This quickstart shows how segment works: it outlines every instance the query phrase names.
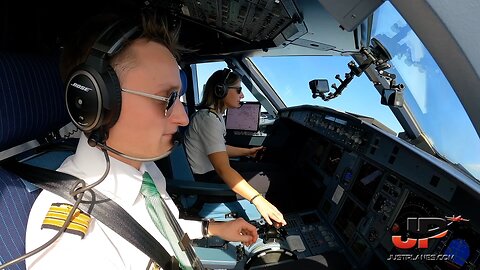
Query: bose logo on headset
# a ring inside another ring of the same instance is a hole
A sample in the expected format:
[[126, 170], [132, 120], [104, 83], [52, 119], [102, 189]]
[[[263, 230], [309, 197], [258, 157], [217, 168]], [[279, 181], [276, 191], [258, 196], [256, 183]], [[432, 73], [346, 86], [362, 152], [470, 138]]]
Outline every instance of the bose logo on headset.
[[131, 21], [125, 20], [119, 20], [107, 27], [95, 42], [86, 61], [74, 68], [67, 82], [66, 93], [66, 103], [68, 112], [74, 124], [81, 130], [85, 132], [91, 132], [102, 129], [102, 138], [106, 140], [106, 133], [116, 122], [120, 114], [121, 102], [121, 93], [120, 84], [115, 72], [108, 62], [110, 57], [120, 50], [124, 46], [125, 42], [140, 32], [140, 27]]
[[88, 92], [92, 90], [93, 89], [79, 84], [78, 83], [74, 83], [70, 85], [72, 86], [86, 92]]

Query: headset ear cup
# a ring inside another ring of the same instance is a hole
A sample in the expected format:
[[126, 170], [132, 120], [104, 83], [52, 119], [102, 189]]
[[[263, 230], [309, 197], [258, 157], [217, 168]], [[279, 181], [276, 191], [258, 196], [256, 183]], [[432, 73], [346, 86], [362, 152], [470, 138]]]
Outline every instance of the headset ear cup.
[[223, 80], [223, 81], [218, 83], [215, 87], [214, 92], [215, 95], [218, 99], [222, 99], [227, 96], [228, 92], [227, 80], [231, 72], [231, 69], [224, 68], [222, 72]]
[[215, 92], [214, 92], [216, 97], [219, 99], [223, 99], [227, 94], [226, 90], [226, 85], [222, 84], [219, 84], [215, 86]]
[[67, 82], [65, 95], [66, 101], [66, 106], [69, 114], [74, 124], [82, 131], [89, 132], [97, 128], [101, 125], [102, 119], [101, 110], [102, 112], [102, 96], [99, 84], [101, 80], [101, 75], [94, 69], [86, 65], [78, 65], [72, 72]]
[[72, 73], [68, 81], [66, 88], [66, 101], [67, 109], [74, 124], [79, 127], [82, 131], [91, 132], [103, 127], [107, 130], [115, 124], [119, 117], [121, 106], [121, 91], [119, 82], [114, 70], [109, 66], [104, 68], [103, 72], [99, 72], [94, 68], [88, 65], [79, 65]]
[[126, 19], [118, 19], [107, 27], [97, 38], [91, 49], [90, 53], [86, 58], [84, 63], [75, 68], [70, 77], [66, 86], [66, 101], [67, 109], [74, 124], [81, 130], [88, 133], [102, 133], [100, 139], [105, 140], [108, 135], [108, 131], [117, 121], [120, 115], [122, 101], [120, 84], [117, 75], [110, 65], [108, 60], [115, 54], [120, 52], [128, 40], [132, 40], [138, 37], [142, 30], [140, 26], [136, 20]]
[[120, 115], [122, 101], [121, 94], [121, 89], [119, 80], [113, 68], [108, 65], [105, 72], [102, 77], [104, 77], [105, 87], [104, 91], [102, 91], [102, 96], [104, 97], [103, 112], [104, 116], [103, 120], [103, 125], [108, 129], [115, 125]]

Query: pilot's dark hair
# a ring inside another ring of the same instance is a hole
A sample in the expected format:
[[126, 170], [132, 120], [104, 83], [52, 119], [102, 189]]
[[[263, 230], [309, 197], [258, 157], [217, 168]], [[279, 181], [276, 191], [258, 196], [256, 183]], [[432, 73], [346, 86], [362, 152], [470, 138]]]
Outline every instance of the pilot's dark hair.
[[[110, 25], [121, 19], [125, 15], [121, 16], [117, 14], [98, 14], [88, 19], [69, 39], [68, 38], [65, 42], [61, 57], [60, 68], [62, 79], [66, 82], [71, 71], [80, 64], [85, 62], [90, 53], [91, 48], [101, 33]], [[165, 46], [178, 60], [180, 53], [185, 49], [178, 44], [179, 27], [171, 27], [165, 17], [150, 13], [143, 13], [136, 19], [141, 27], [140, 35], [134, 39], [142, 38], [159, 43]], [[132, 63], [133, 57], [127, 53], [130, 44], [132, 40], [125, 42], [124, 46], [108, 61], [119, 77], [121, 77], [121, 71], [125, 69], [127, 65]], [[121, 62], [121, 66], [117, 65]]]
[[207, 81], [203, 90], [202, 99], [198, 107], [201, 108], [212, 108], [215, 110], [222, 111], [226, 108], [223, 100], [223, 98], [219, 98], [215, 92], [219, 85], [225, 84], [226, 87], [231, 86], [241, 80], [240, 76], [237, 72], [230, 70], [228, 73], [225, 69], [215, 71], [212, 75], [211, 75]]

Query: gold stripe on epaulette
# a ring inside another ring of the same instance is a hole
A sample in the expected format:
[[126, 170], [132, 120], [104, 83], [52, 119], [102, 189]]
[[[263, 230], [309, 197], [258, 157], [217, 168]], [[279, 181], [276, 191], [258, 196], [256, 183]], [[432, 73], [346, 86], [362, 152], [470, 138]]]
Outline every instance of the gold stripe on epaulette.
[[[55, 203], [51, 205], [51, 206], [42, 224], [41, 228], [47, 228], [51, 229], [60, 230], [63, 226], [73, 206], [69, 204], [61, 203]], [[71, 221], [67, 227], [66, 232], [78, 235], [83, 238], [88, 230], [91, 219], [90, 215], [87, 214], [78, 209], [76, 209]]]
[[149, 270], [159, 270], [161, 269], [159, 265], [157, 263], [153, 262], [154, 263], [151, 263]]
[[[73, 222], [84, 225], [86, 227], [90, 226], [89, 225], [90, 218], [84, 214], [82, 213], [79, 214], [75, 213], [74, 216], [75, 218]], [[49, 211], [46, 216], [46, 218], [52, 218], [56, 219], [65, 220], [68, 216], [68, 214], [67, 213], [63, 213], [53, 212]]]

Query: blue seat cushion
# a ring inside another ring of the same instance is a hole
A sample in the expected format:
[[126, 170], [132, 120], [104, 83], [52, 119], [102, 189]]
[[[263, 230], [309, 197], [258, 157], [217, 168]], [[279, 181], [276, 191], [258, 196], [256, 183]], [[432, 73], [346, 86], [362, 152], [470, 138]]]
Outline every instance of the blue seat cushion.
[[[40, 192], [40, 189], [29, 193], [19, 177], [7, 171], [0, 167], [0, 227], [2, 228], [0, 234], [0, 261], [2, 264], [25, 254], [25, 240], [26, 226], [31, 207]], [[12, 270], [15, 269], [21, 270], [25, 269], [25, 263], [21, 262], [8, 268]]]
[[[25, 181], [0, 167], [0, 264], [3, 264], [19, 257], [26, 253], [25, 247], [26, 227], [31, 208], [41, 189]], [[40, 154], [36, 154], [31, 158], [24, 162], [34, 166], [56, 170], [66, 158], [74, 153], [73, 149], [71, 150], [63, 150], [47, 151]], [[26, 268], [24, 260], [22, 261], [7, 268], [8, 269], [23, 270]], [[20, 154], [21, 157], [26, 154]], [[35, 153], [35, 150], [30, 151]]]

